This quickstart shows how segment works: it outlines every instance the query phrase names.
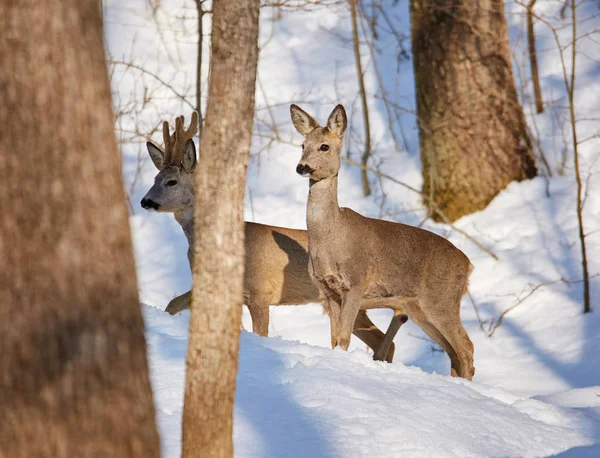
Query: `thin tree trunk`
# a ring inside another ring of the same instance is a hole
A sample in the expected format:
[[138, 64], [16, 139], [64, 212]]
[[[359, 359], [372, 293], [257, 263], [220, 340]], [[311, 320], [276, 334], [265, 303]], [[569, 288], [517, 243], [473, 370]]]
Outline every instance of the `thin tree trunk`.
[[[462, 216], [482, 209], [513, 180], [521, 180], [534, 177], [537, 173], [531, 143], [527, 133], [524, 114], [518, 100], [512, 70], [503, 0], [410, 0], [413, 60], [415, 73], [417, 108], [424, 183], [423, 192], [452, 222]], [[430, 214], [436, 220], [441, 220], [440, 216], [430, 205]]]
[[583, 284], [584, 288], [584, 313], [591, 312], [590, 286], [585, 235], [583, 219], [583, 186], [580, 171], [578, 142], [577, 131], [577, 122], [575, 112], [575, 103], [574, 99], [575, 89], [576, 64], [577, 50], [577, 5], [575, 0], [571, 0], [569, 5], [571, 9], [572, 15], [571, 23], [572, 35], [571, 69], [570, 79], [567, 79], [565, 72], [565, 83], [568, 91], [569, 109], [572, 134], [574, 161], [575, 175], [577, 187], [577, 211], [580, 245], [582, 256]]
[[4, 458], [120, 456], [145, 458], [159, 456], [159, 444], [147, 368], [146, 351], [120, 164], [113, 130], [110, 92], [104, 56], [99, 3], [92, 1], [61, 0], [17, 2], [2, 0], [0, 4], [0, 60], [4, 69], [0, 74], [0, 188], [2, 213], [0, 220], [0, 307], [0, 456]]
[[211, 53], [211, 69], [205, 125], [201, 140], [202, 164], [196, 172], [195, 221], [195, 249], [193, 275], [193, 295], [189, 334], [185, 398], [183, 418], [183, 457], [231, 457], [233, 453], [232, 435], [233, 409], [243, 294], [244, 244], [243, 204], [247, 163], [251, 141], [258, 48], [258, 30], [259, 0], [222, 0], [213, 4], [213, 19]]
[[369, 115], [366, 91], [364, 81], [364, 76], [362, 67], [358, 31], [356, 4], [357, 0], [349, 0], [351, 13], [353, 36], [353, 46], [358, 79], [363, 111], [363, 118], [365, 133], [365, 148], [361, 158], [361, 162], [364, 167], [361, 171], [361, 176], [364, 196], [369, 196], [371, 192], [366, 169], [371, 153], [371, 141]]
[[543, 101], [539, 76], [535, 39], [535, 35], [533, 19], [533, 8], [537, 0], [530, 0], [527, 6], [527, 18], [528, 40], [528, 47], [530, 58], [532, 77], [532, 81], [534, 89], [534, 94], [536, 106], [536, 110], [538, 114], [544, 111]]

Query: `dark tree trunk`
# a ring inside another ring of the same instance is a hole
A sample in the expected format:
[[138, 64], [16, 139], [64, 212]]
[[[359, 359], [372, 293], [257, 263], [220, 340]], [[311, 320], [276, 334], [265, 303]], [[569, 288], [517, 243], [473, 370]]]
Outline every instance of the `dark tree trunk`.
[[213, 3], [211, 66], [206, 117], [201, 140], [202, 162], [196, 172], [195, 221], [195, 247], [193, 275], [193, 295], [189, 334], [185, 398], [183, 420], [183, 457], [231, 457], [233, 453], [232, 435], [233, 409], [243, 295], [244, 239], [243, 205], [246, 171], [252, 132], [256, 72], [258, 56], [258, 34], [259, 0], [223, 0]]
[[0, 223], [0, 447], [0, 457], [89, 457], [93, 456], [158, 457], [159, 445], [147, 368], [146, 351], [123, 185], [112, 121], [110, 90], [104, 56], [99, 4], [93, 1], [63, 0], [17, 2], [4, 0], [0, 2], [0, 193], [2, 197]]
[[454, 221], [462, 216], [483, 209], [503, 189], [512, 181], [533, 178], [537, 172], [522, 108], [518, 100], [512, 70], [503, 0], [410, 0], [412, 43], [416, 88], [416, 93], [425, 200], [433, 219]]

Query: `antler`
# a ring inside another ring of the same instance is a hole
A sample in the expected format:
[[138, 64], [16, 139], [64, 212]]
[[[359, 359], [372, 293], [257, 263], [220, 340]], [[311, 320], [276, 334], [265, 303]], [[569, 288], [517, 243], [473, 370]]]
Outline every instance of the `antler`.
[[184, 117], [183, 115], [176, 118], [175, 132], [171, 136], [169, 133], [169, 125], [167, 121], [164, 121], [163, 126], [163, 135], [165, 146], [165, 162], [172, 164], [180, 164], [186, 142], [193, 137], [198, 131], [198, 114], [195, 110], [192, 114], [192, 120], [187, 130], [184, 130]]

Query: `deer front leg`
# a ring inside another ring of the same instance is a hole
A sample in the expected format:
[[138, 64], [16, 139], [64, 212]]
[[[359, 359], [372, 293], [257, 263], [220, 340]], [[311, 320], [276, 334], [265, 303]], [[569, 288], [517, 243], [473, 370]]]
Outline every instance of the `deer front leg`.
[[167, 312], [171, 315], [174, 315], [182, 311], [190, 308], [192, 294], [191, 290], [179, 296], [178, 296], [171, 300], [165, 310]]
[[[381, 340], [378, 347], [374, 352], [373, 359], [377, 361], [383, 361], [392, 362], [394, 350], [393, 344], [393, 340], [401, 326], [408, 320], [408, 316], [395, 309], [394, 314], [386, 333]], [[389, 354], [391, 349], [391, 355]]]
[[363, 291], [362, 287], [353, 287], [345, 293], [342, 299], [341, 312], [339, 318], [339, 325], [337, 331], [337, 343], [342, 349], [347, 351], [349, 346], [352, 332], [360, 307], [360, 303]]
[[338, 338], [340, 321], [341, 313], [341, 304], [337, 298], [329, 297], [326, 301], [326, 307], [330, 320], [331, 342], [331, 346], [333, 350], [338, 345]]

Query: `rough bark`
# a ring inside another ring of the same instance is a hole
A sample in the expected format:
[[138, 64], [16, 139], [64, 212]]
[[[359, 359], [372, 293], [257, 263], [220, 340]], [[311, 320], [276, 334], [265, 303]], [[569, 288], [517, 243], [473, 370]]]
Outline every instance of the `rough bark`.
[[183, 457], [231, 457], [233, 453], [232, 433], [233, 409], [243, 294], [244, 242], [243, 199], [254, 112], [254, 99], [258, 50], [258, 30], [259, 0], [223, 0], [214, 2], [211, 53], [211, 68], [206, 116], [201, 142], [202, 162], [196, 172], [195, 239], [192, 312], [190, 321], [183, 426]]
[[[512, 70], [503, 0], [410, 0], [412, 44], [424, 185], [422, 190], [451, 221], [484, 208], [503, 189], [512, 181], [533, 178], [537, 172], [530, 140], [528, 136], [523, 111], [518, 99]], [[443, 219], [430, 206], [431, 216], [438, 221]]]
[[158, 457], [159, 443], [148, 375], [143, 324], [138, 298], [133, 256], [120, 165], [112, 123], [110, 91], [104, 57], [99, 4], [95, 1], [53, 0], [45, 2], [1, 0], [0, 5], [0, 126], [0, 189], [2, 213], [0, 220], [0, 321], [0, 457], [78, 457], [101, 456]]

